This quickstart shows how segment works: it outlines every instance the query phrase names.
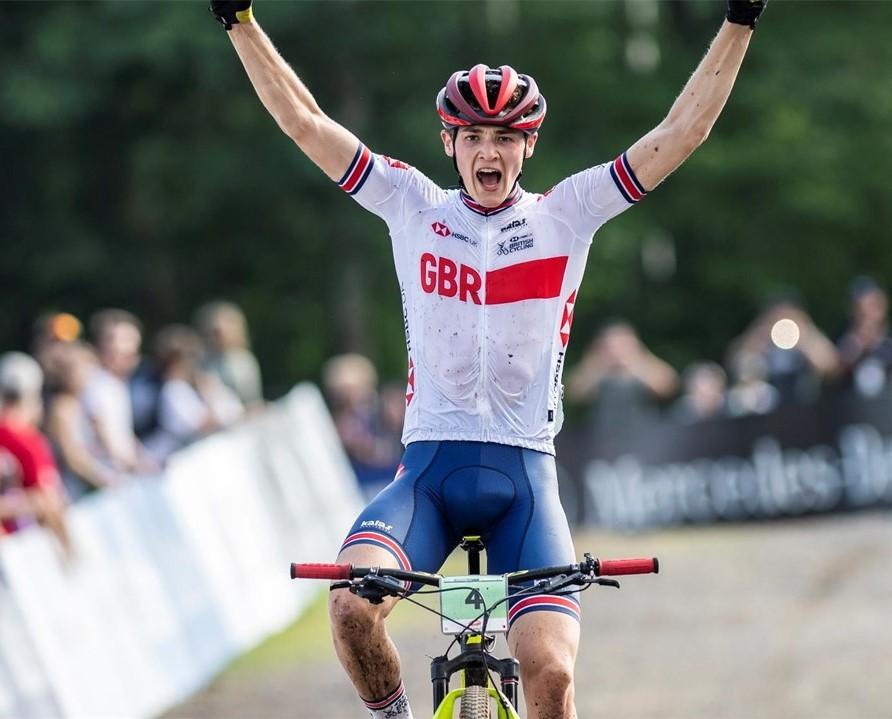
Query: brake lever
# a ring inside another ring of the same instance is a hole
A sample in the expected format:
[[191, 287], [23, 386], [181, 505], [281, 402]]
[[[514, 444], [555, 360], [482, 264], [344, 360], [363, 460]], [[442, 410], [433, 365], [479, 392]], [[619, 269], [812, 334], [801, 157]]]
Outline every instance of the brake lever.
[[589, 582], [586, 576], [579, 572], [568, 575], [561, 575], [548, 580], [543, 580], [535, 585], [537, 589], [542, 589], [546, 593], [550, 593], [573, 585], [582, 586]]
[[580, 571], [586, 578], [586, 583], [610, 587], [620, 589], [620, 583], [614, 579], [595, 576], [597, 562], [589, 552], [584, 553], [584, 559], [580, 566]]
[[597, 585], [604, 586], [619, 589], [621, 585], [617, 580], [609, 578], [603, 577], [598, 577], [593, 579], [587, 580], [589, 584], [590, 583], [599, 584]]
[[400, 581], [391, 577], [385, 577], [374, 575], [368, 575], [355, 584], [351, 584], [348, 588], [350, 592], [368, 601], [372, 604], [381, 604], [386, 596], [402, 596], [405, 592], [405, 588]]

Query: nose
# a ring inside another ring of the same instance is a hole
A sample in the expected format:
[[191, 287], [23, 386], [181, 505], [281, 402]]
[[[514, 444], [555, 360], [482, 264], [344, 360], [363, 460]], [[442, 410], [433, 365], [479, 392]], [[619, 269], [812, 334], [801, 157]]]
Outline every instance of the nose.
[[479, 144], [479, 154], [482, 159], [494, 159], [498, 157], [498, 145], [493, 139], [487, 139]]

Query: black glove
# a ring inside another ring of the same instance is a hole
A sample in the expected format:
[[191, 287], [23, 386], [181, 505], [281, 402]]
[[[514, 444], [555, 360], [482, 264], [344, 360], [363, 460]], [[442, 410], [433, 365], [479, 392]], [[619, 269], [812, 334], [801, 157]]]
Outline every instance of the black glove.
[[744, 25], [755, 28], [756, 23], [768, 0], [728, 0], [727, 20], [732, 23]]
[[251, 8], [252, 0], [210, 0], [209, 10], [215, 17], [218, 21], [222, 23], [227, 31], [231, 30], [232, 25], [242, 23], [250, 22], [253, 17]]

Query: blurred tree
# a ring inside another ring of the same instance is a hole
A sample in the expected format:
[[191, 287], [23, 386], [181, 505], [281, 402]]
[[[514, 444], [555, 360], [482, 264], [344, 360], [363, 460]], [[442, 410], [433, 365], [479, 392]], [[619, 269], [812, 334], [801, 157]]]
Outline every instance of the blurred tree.
[[[315, 373], [326, 356], [349, 349], [367, 352], [390, 377], [404, 373], [400, 304], [385, 226], [347, 199], [280, 134], [255, 97], [223, 32], [199, 2], [6, 2], [0, 34], [0, 130], [2, 237], [0, 341], [4, 347], [26, 347], [31, 323], [40, 311], [57, 306], [84, 316], [100, 306], [121, 305], [143, 316], [149, 329], [189, 317], [197, 304], [219, 295], [243, 304], [273, 394]], [[892, 50], [884, 37], [892, 19], [890, 2], [773, 2], [760, 25], [730, 103], [706, 145], [641, 206], [608, 224], [597, 236], [577, 308], [570, 364], [605, 317], [623, 315], [636, 324], [651, 348], [679, 365], [701, 355], [717, 359], [775, 286], [798, 286], [817, 320], [832, 334], [844, 320], [846, 283], [858, 271], [892, 279], [889, 190]], [[535, 159], [525, 167], [524, 186], [540, 192], [571, 172], [610, 159], [660, 121], [720, 23], [722, 2], [404, 2], [261, 2], [256, 15], [328, 112], [376, 149], [409, 161], [443, 184], [455, 182], [451, 163], [442, 156], [432, 98], [451, 71], [478, 62], [509, 63], [536, 76], [551, 107]], [[645, 247], [662, 248], [664, 272], [643, 261]]]

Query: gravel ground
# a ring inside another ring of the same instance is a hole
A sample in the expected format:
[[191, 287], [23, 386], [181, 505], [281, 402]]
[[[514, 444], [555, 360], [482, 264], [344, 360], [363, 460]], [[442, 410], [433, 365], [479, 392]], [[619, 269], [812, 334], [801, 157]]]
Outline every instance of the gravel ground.
[[[664, 571], [658, 576], [627, 578], [621, 591], [595, 588], [583, 595], [583, 638], [577, 670], [577, 703], [580, 717], [719, 719], [878, 719], [892, 716], [892, 628], [888, 619], [892, 598], [892, 513], [872, 513], [756, 524], [695, 527], [635, 535], [589, 533], [577, 538], [577, 548], [603, 557], [658, 555]], [[166, 719], [345, 719], [366, 716], [328, 649], [309, 660], [295, 661], [265, 672], [229, 672], [197, 696], [166, 714]], [[404, 657], [404, 677], [417, 717], [431, 716], [427, 656], [441, 652], [445, 642], [432, 616], [410, 606], [401, 606], [392, 631]]]

